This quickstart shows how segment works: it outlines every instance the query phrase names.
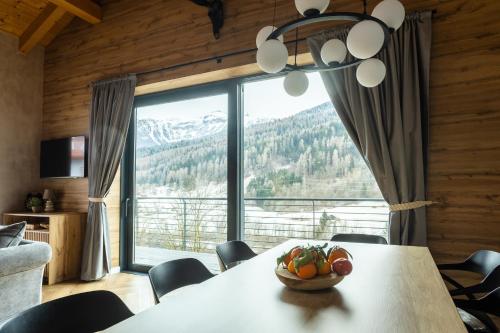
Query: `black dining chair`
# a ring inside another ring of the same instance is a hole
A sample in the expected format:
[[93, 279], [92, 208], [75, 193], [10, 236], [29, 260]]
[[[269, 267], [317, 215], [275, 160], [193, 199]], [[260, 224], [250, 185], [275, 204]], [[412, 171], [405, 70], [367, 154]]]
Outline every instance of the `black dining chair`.
[[184, 258], [165, 262], [151, 268], [148, 273], [156, 304], [160, 303], [160, 298], [166, 294], [176, 289], [186, 286], [200, 283], [205, 281], [214, 276], [199, 260], [192, 258]]
[[229, 241], [223, 244], [216, 245], [216, 251], [219, 261], [220, 267], [222, 272], [230, 268], [230, 264], [251, 259], [257, 255], [245, 242], [236, 240], [237, 241]]
[[384, 237], [376, 235], [358, 234], [335, 234], [331, 239], [331, 241], [344, 242], [364, 243], [373, 244], [377, 244], [388, 245], [387, 241]]
[[[469, 332], [499, 332], [498, 328], [487, 314], [491, 314], [500, 317], [500, 287], [498, 287], [480, 299], [454, 299], [454, 302], [457, 308], [461, 309], [472, 315], [472, 317], [461, 314], [462, 319], [465, 319], [464, 322]], [[475, 319], [477, 319], [484, 325], [478, 325]]]
[[90, 292], [76, 294], [50, 301], [31, 308], [21, 313], [7, 322], [0, 329], [0, 333], [37, 333], [41, 332], [60, 333], [89, 333], [104, 330], [134, 315], [118, 296], [111, 292], [107, 291], [92, 291]]
[[474, 294], [488, 293], [494, 290], [500, 286], [500, 266], [495, 267], [480, 283], [466, 287], [459, 288], [450, 290], [450, 296], [459, 296], [464, 295], [469, 297], [469, 299], [475, 299]]
[[[457, 263], [447, 263], [436, 265], [440, 271], [450, 270], [472, 272], [481, 274], [484, 279], [500, 265], [500, 253], [488, 250], [480, 250], [469, 256], [465, 261]], [[461, 284], [445, 273], [441, 272], [442, 278], [447, 282], [457, 289], [461, 289], [466, 288]], [[464, 294], [470, 299], [474, 299], [473, 290]], [[493, 289], [489, 289], [488, 291], [494, 290]], [[491, 288], [491, 286], [487, 287]]]

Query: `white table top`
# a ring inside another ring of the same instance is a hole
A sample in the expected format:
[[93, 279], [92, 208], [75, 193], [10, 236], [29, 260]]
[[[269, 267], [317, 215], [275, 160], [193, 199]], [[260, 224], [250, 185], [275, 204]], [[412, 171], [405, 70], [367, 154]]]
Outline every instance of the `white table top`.
[[155, 332], [170, 333], [193, 332], [250, 332], [254, 333], [277, 332], [295, 333], [300, 332], [328, 333], [335, 332], [407, 332], [467, 332], [440, 276], [436, 266], [427, 248], [345, 243], [341, 244], [354, 256], [352, 273], [333, 289], [319, 292], [299, 292], [288, 289], [281, 284], [275, 275], [276, 258], [286, 250], [305, 241], [291, 240], [213, 278], [193, 288], [184, 288], [163, 298], [160, 304], [110, 328], [106, 332], [136, 333]]

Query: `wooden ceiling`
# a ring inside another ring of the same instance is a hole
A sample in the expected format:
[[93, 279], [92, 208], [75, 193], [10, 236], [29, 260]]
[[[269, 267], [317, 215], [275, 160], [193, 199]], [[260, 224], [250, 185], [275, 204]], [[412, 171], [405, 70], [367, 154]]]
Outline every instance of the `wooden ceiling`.
[[75, 16], [92, 24], [100, 23], [102, 15], [100, 6], [97, 3], [90, 0], [0, 0], [0, 30], [14, 35], [19, 38], [19, 50], [23, 53], [27, 53], [34, 47], [39, 44], [46, 46], [51, 42], [64, 27], [70, 23]]

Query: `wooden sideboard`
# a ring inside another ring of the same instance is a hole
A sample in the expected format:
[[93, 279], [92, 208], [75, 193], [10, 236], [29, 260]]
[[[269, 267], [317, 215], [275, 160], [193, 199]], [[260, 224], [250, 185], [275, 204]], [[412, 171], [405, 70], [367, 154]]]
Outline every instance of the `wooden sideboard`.
[[25, 221], [30, 225], [46, 224], [49, 228], [36, 228], [32, 230], [26, 230], [24, 239], [30, 240], [47, 242], [52, 247], [52, 258], [47, 266], [45, 274], [47, 281], [49, 285], [66, 280], [79, 278], [80, 273], [82, 250], [85, 231], [86, 219], [86, 213], [69, 212], [36, 213], [24, 212], [17, 213], [3, 213], [3, 224], [7, 225], [18, 222]]

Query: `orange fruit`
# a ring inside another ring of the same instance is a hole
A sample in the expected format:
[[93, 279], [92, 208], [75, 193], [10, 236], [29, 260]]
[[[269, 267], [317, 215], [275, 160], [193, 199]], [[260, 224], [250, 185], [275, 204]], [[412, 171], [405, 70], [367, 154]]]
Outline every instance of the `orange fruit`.
[[292, 273], [296, 274], [294, 262], [295, 261], [291, 260], [290, 261], [288, 264], [287, 268], [290, 273]]
[[283, 260], [284, 267], [288, 267], [289, 264], [291, 260], [291, 255], [289, 254], [285, 256]]
[[331, 273], [331, 266], [327, 261], [323, 260], [319, 261], [316, 264], [318, 270], [318, 274], [321, 275], [326, 275], [330, 273]]
[[302, 254], [303, 250], [301, 247], [297, 247], [293, 249], [290, 254], [290, 258], [291, 260], [295, 258], [296, 257], [300, 256]]
[[310, 279], [316, 276], [318, 271], [315, 264], [312, 262], [307, 264], [306, 264], [299, 267], [296, 273], [297, 273], [298, 277], [302, 279]]
[[331, 264], [329, 265], [333, 264], [334, 261], [340, 258], [348, 259], [348, 254], [346, 250], [341, 248], [337, 248], [333, 250], [332, 250], [329, 255], [328, 258], [328, 262]]

